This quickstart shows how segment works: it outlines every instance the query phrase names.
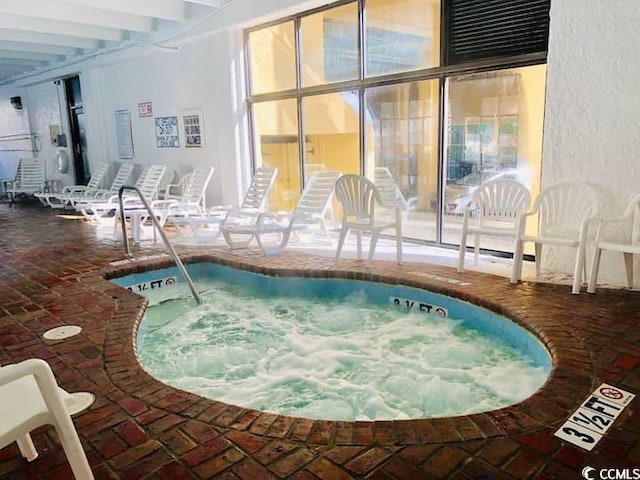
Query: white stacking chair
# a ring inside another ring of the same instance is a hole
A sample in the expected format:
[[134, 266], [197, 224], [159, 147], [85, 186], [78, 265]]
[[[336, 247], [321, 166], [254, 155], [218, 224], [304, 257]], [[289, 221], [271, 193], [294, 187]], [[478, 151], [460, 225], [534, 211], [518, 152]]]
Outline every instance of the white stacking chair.
[[[579, 294], [583, 278], [586, 280], [586, 251], [590, 224], [598, 219], [600, 212], [600, 198], [597, 191], [587, 183], [581, 182], [563, 182], [548, 187], [542, 190], [536, 199], [531, 210], [519, 218], [514, 250], [513, 268], [511, 278], [511, 283], [517, 283], [521, 278], [524, 246], [525, 242], [533, 242], [535, 246], [535, 255], [536, 277], [540, 272], [542, 253], [542, 246], [546, 244], [561, 247], [569, 247], [576, 248], [576, 254], [572, 288], [572, 294]], [[527, 219], [538, 217], [538, 227], [537, 234], [528, 234], [526, 231]]]
[[66, 402], [69, 396], [65, 391], [59, 388], [48, 363], [40, 359], [29, 359], [18, 363], [0, 367], [0, 449], [16, 441], [22, 456], [29, 461], [36, 460], [38, 453], [29, 433], [42, 425], [53, 425], [76, 479], [89, 480], [94, 478], [70, 415]]
[[122, 163], [119, 167], [109, 189], [99, 188], [76, 192], [66, 195], [61, 196], [61, 200], [66, 206], [77, 210], [76, 206], [80, 204], [94, 203], [104, 201], [113, 195], [117, 195], [119, 188], [130, 180], [134, 170], [134, 165], [130, 163]]
[[480, 248], [480, 240], [482, 236], [497, 237], [505, 237], [515, 241], [519, 217], [529, 210], [531, 195], [527, 188], [518, 181], [506, 179], [498, 179], [485, 182], [474, 191], [470, 205], [463, 210], [462, 232], [460, 243], [458, 266], [458, 272], [462, 272], [464, 267], [467, 239], [469, 235], [474, 235], [474, 260], [477, 264]]
[[[252, 236], [256, 238], [258, 245], [266, 255], [277, 255], [281, 254], [289, 241], [291, 234], [296, 235], [300, 240], [303, 233], [313, 235], [318, 231], [327, 239], [329, 243], [333, 244], [326, 221], [326, 216], [330, 207], [336, 180], [340, 177], [340, 172], [318, 171], [312, 175], [304, 189], [296, 206], [292, 212], [262, 212], [257, 214], [254, 221], [237, 223], [225, 222], [221, 228], [226, 242], [233, 248], [247, 246]], [[275, 243], [272, 237], [276, 237]]]
[[640, 254], [640, 195], [636, 195], [631, 201], [626, 208], [622, 216], [618, 218], [601, 219], [598, 226], [595, 242], [595, 250], [591, 267], [587, 291], [591, 293], [595, 293], [602, 251], [604, 250], [621, 253], [624, 259], [628, 288], [633, 288], [633, 255]]
[[337, 198], [342, 207], [342, 222], [335, 259], [339, 259], [347, 234], [351, 231], [355, 231], [357, 238], [357, 256], [361, 259], [362, 251], [362, 235], [365, 231], [371, 235], [367, 264], [369, 266], [373, 258], [378, 239], [381, 232], [391, 229], [395, 230], [396, 246], [396, 259], [398, 264], [402, 263], [402, 220], [400, 207], [396, 205], [393, 217], [386, 219], [376, 218], [376, 206], [382, 205], [382, 198], [375, 184], [363, 176], [352, 174], [347, 174], [342, 176], [336, 181], [335, 192]]

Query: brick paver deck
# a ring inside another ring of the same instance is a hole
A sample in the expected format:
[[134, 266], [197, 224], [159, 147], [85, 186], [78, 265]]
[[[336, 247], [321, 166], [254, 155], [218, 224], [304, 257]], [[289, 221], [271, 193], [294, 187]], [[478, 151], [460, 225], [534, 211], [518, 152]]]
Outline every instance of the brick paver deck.
[[[640, 392], [640, 292], [599, 289], [596, 295], [571, 295], [568, 286], [537, 283], [509, 284], [506, 278], [472, 272], [461, 274], [443, 266], [375, 262], [370, 270], [354, 259], [340, 261], [287, 252], [281, 258], [266, 258], [257, 250], [231, 251], [226, 247], [180, 248], [186, 262], [207, 259], [254, 271], [284, 275], [333, 276], [407, 284], [464, 298], [504, 314], [537, 334], [551, 351], [554, 363], [553, 374], [541, 390], [522, 403], [496, 411], [452, 418], [351, 423], [307, 420], [264, 413], [205, 399], [159, 383], [141, 369], [134, 353], [133, 334], [147, 301], [109, 282], [105, 277], [148, 268], [142, 264], [113, 267], [110, 262], [123, 259], [122, 245], [113, 241], [110, 232], [85, 222], [59, 216], [60, 212], [37, 206], [0, 204], [0, 366], [35, 356], [49, 361], [60, 384], [69, 391], [92, 391], [98, 398], [93, 406], [73, 419], [97, 479], [316, 479], [331, 480], [357, 478], [380, 479], [579, 479], [582, 467], [640, 468], [640, 399], [635, 399], [591, 453], [554, 438], [553, 433], [602, 381], [635, 393]], [[42, 478], [65, 479], [73, 477], [52, 428], [41, 428], [32, 435], [41, 456], [31, 464], [22, 459], [15, 444], [0, 450], [0, 479]], [[62, 342], [48, 343], [41, 338], [46, 329], [69, 324], [81, 325], [83, 334]], [[135, 249], [136, 256], [163, 252], [162, 246]], [[437, 276], [460, 279], [472, 285], [460, 286], [438, 280]], [[151, 260], [154, 267], [169, 265], [167, 260]]]

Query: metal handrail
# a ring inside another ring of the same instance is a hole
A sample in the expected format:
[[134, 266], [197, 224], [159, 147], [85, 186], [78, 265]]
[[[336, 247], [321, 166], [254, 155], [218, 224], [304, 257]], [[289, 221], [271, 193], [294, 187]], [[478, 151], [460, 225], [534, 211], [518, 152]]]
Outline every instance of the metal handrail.
[[202, 300], [192, 280], [183, 264], [158, 221], [149, 204], [142, 194], [138, 187], [129, 185], [124, 185], [119, 188], [118, 194], [120, 217], [121, 225], [125, 248], [125, 255], [130, 258], [132, 255], [130, 251], [129, 242], [126, 230], [124, 210], [123, 199], [123, 194], [124, 190], [134, 190], [138, 195], [153, 222], [154, 226], [158, 231], [170, 253], [170, 254], [188, 285], [198, 305], [202, 304]]

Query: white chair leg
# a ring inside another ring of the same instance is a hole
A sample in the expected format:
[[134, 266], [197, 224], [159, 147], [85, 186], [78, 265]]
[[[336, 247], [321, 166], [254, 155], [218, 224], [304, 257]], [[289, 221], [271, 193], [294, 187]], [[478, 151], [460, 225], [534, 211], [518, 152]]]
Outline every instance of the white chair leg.
[[588, 293], [595, 293], [596, 287], [597, 278], [599, 267], [602, 250], [596, 246], [592, 262], [587, 290]]
[[56, 430], [58, 434], [59, 438], [76, 480], [93, 480], [94, 477], [76, 431], [70, 418], [68, 418], [68, 424], [66, 421], [56, 426]]
[[628, 288], [633, 288], [633, 254], [628, 252], [623, 252], [625, 266], [627, 279]]
[[578, 247], [576, 257], [576, 264], [574, 270], [574, 274], [572, 288], [572, 294], [580, 294], [581, 287], [582, 283], [582, 273], [584, 268], [585, 256], [585, 246], [582, 242]]
[[537, 278], [540, 274], [541, 267], [542, 253], [542, 244], [537, 242], [535, 244], [535, 265], [536, 276]]
[[512, 273], [510, 283], [514, 284], [518, 283], [521, 277], [521, 271], [523, 258], [523, 254], [524, 242], [516, 240], [514, 246], [514, 252], [512, 269]]
[[476, 233], [475, 235], [474, 233], [474, 264], [477, 265], [479, 260], [480, 239], [480, 235]]
[[396, 258], [397, 264], [402, 264], [403, 260], [402, 239], [401, 227], [399, 224], [396, 229]]
[[342, 227], [340, 231], [335, 258], [336, 260], [340, 258], [342, 248], [348, 231], [348, 229], [344, 227]]
[[462, 229], [459, 251], [458, 266], [457, 271], [460, 273], [464, 271], [464, 266], [466, 251], [467, 236], [467, 232], [466, 223], [464, 223]]
[[32, 440], [31, 436], [28, 433], [23, 436], [17, 439], [16, 442], [20, 451], [21, 455], [28, 461], [33, 461], [38, 457], [38, 453]]
[[371, 234], [371, 238], [368, 256], [366, 265], [368, 266], [371, 264], [375, 251], [378, 239], [378, 233], [376, 232]]
[[362, 258], [362, 234], [361, 230], [357, 229], [356, 231], [357, 251], [357, 257], [358, 259]]

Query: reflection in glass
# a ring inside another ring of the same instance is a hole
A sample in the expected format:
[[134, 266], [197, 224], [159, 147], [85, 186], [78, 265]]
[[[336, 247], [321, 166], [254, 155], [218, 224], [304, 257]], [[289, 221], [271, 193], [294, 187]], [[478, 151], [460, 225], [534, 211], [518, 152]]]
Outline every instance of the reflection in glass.
[[295, 53], [294, 26], [293, 21], [284, 23], [250, 32], [249, 37], [249, 49], [251, 81], [251, 94], [257, 94], [292, 89], [296, 87]]
[[368, 89], [365, 94], [365, 135], [366, 173], [382, 190], [387, 203], [400, 206], [404, 215], [403, 236], [416, 239], [436, 241], [437, 174], [438, 80], [423, 81]]
[[256, 166], [266, 165], [275, 167], [279, 170], [269, 198], [269, 210], [290, 210], [295, 206], [300, 188], [300, 163], [298, 141], [298, 128], [296, 102], [294, 99], [257, 103], [253, 105], [253, 114], [255, 129], [255, 144]]
[[[514, 179], [522, 182], [531, 192], [533, 199], [538, 194], [542, 151], [542, 132], [546, 65], [532, 66], [450, 78], [447, 82], [445, 146], [445, 167], [443, 243], [459, 243], [461, 217], [477, 186], [486, 181], [499, 178]], [[505, 251], [513, 251], [512, 241], [488, 237], [481, 242], [481, 248]]]
[[367, 0], [365, 11], [365, 76], [373, 76], [438, 66], [439, 62], [439, 36], [440, 0]]
[[342, 6], [303, 17], [301, 23], [301, 30], [303, 85], [309, 86], [354, 79], [358, 78], [358, 20], [357, 3], [353, 2]]

